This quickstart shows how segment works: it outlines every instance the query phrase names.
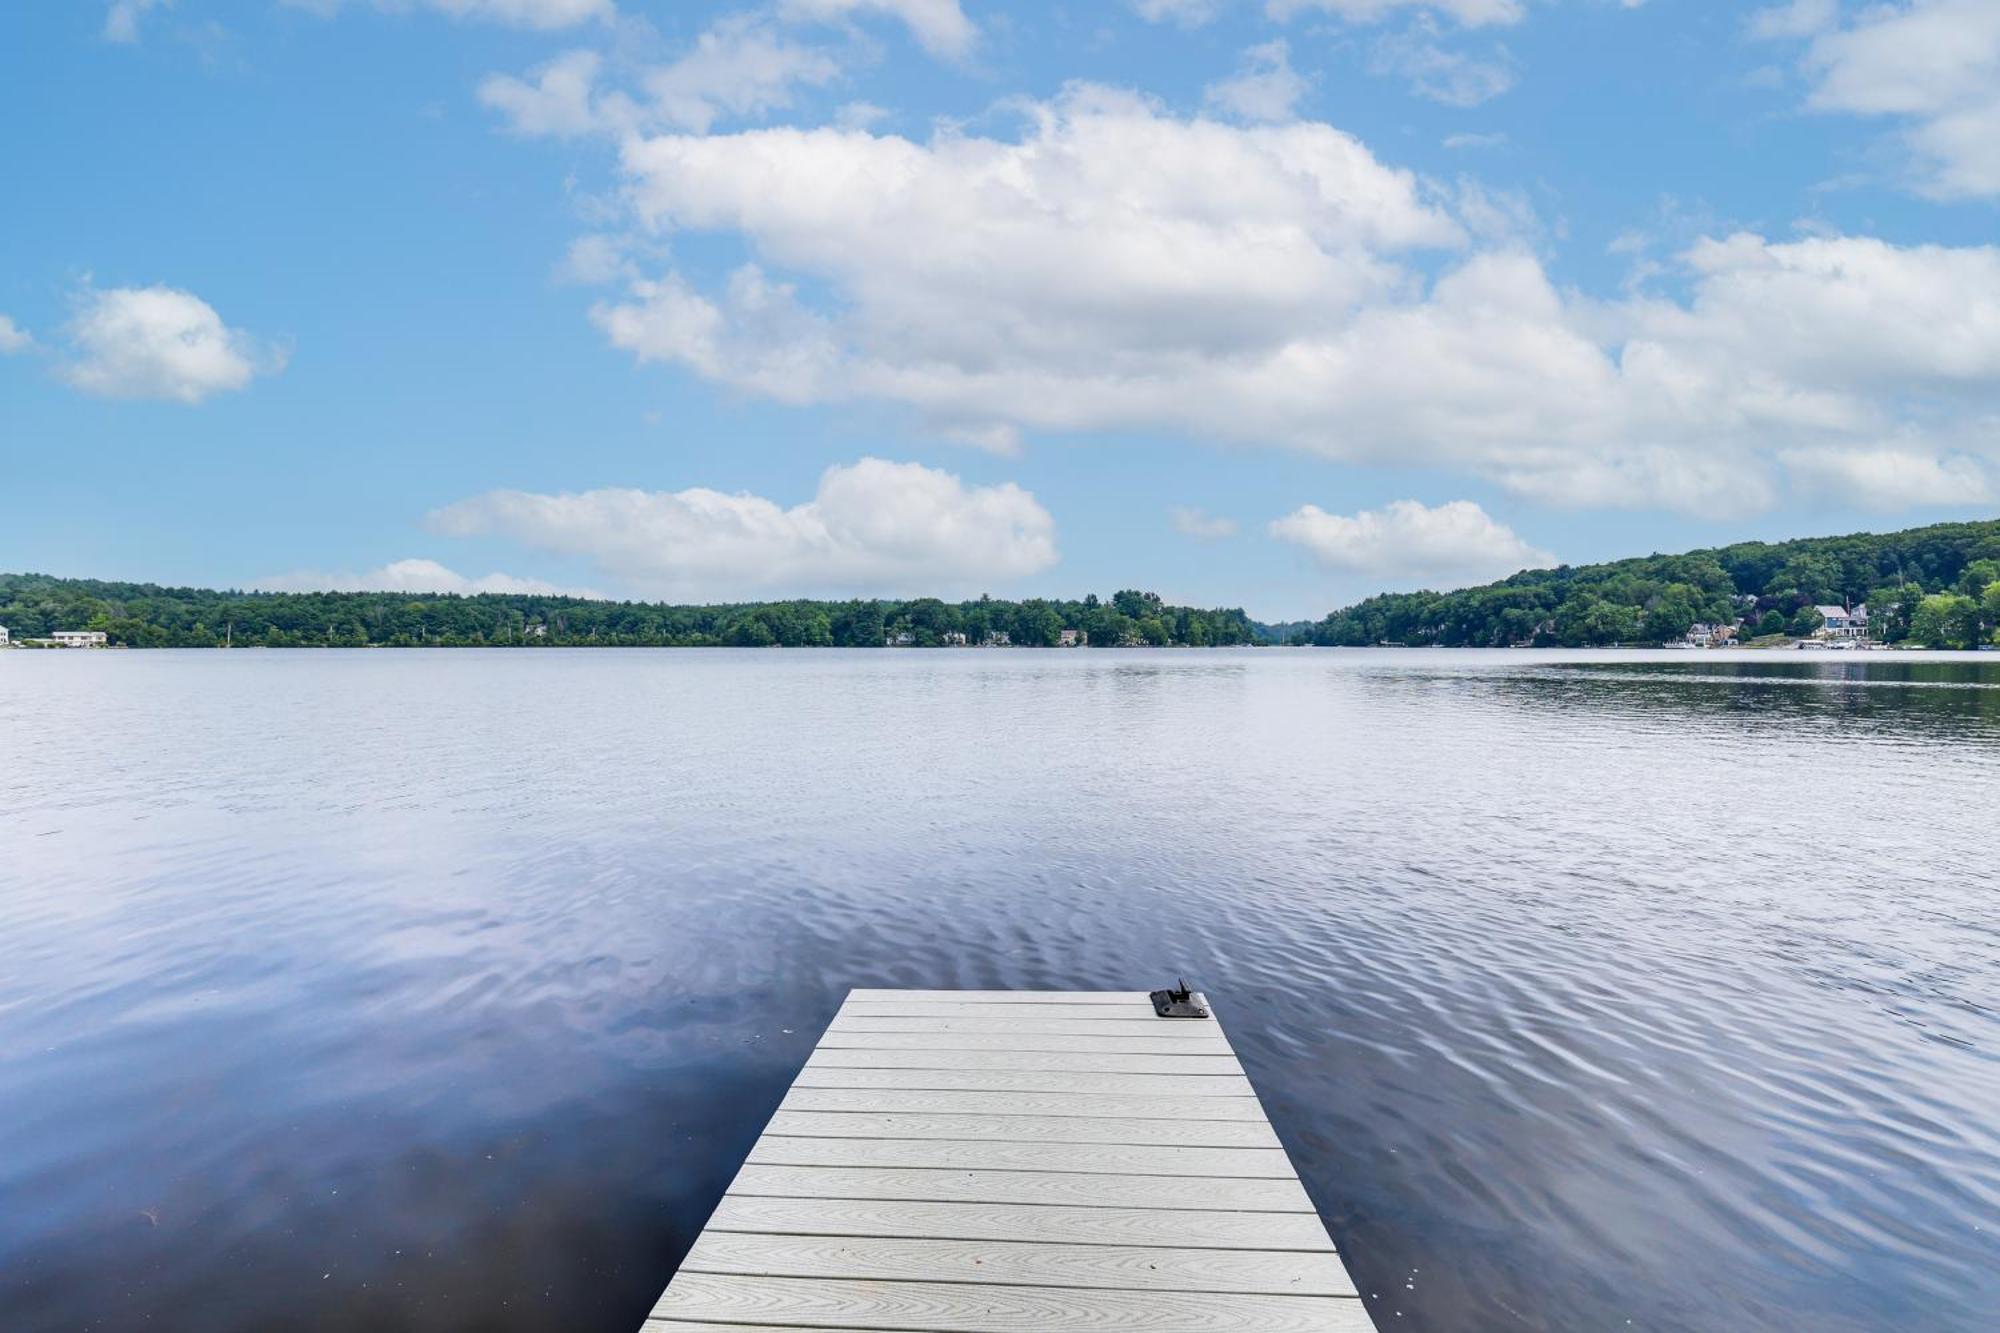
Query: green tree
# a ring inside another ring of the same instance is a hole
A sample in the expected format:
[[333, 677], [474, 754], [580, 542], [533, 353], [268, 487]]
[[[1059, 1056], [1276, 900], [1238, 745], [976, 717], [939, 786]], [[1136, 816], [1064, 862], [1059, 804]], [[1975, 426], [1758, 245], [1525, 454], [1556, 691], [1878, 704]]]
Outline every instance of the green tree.
[[1869, 633], [1872, 638], [1885, 642], [1897, 642], [1908, 636], [1911, 617], [1922, 596], [1922, 589], [1914, 585], [1886, 585], [1870, 590], [1865, 599], [1869, 614]]
[[1976, 599], [1981, 598], [1989, 587], [2000, 581], [2000, 560], [1982, 559], [1968, 564], [1957, 585], [1957, 590], [1960, 594]]
[[833, 615], [830, 630], [835, 645], [851, 647], [882, 647], [884, 640], [883, 608], [879, 602], [857, 600], [846, 603]]
[[1684, 638], [1697, 620], [1694, 607], [1680, 585], [1674, 585], [1669, 591], [1656, 598], [1646, 613], [1643, 623], [1642, 636], [1648, 641], [1665, 642]]
[[731, 646], [748, 647], [765, 647], [774, 645], [777, 640], [770, 627], [763, 619], [753, 614], [746, 614], [732, 621], [725, 631], [725, 639]]
[[1911, 639], [1931, 648], [1944, 649], [1970, 647], [1976, 641], [1978, 606], [1972, 599], [1958, 594], [1935, 594], [1922, 599], [1913, 617], [1910, 634]]

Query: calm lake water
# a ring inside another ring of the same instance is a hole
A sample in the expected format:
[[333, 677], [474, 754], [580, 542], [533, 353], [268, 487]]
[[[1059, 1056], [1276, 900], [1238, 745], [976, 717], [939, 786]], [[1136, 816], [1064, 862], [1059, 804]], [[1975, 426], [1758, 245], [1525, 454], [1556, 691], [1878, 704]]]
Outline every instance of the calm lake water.
[[849, 986], [1148, 988], [1183, 973], [1213, 1000], [1382, 1325], [1420, 1330], [1993, 1330], [2000, 1312], [2000, 658], [1826, 655], [1320, 651], [940, 652], [545, 651], [0, 654], [0, 1329], [96, 1329], [634, 1330]]

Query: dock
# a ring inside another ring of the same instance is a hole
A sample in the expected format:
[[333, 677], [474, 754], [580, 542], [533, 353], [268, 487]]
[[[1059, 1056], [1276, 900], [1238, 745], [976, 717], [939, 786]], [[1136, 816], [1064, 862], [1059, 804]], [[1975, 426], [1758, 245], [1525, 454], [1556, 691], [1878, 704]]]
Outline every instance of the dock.
[[1376, 1328], [1217, 1021], [1200, 994], [1182, 998], [1206, 1017], [1162, 1017], [1147, 992], [861, 990], [849, 994], [643, 1327], [642, 1333], [857, 1333], [1231, 1333], [1371, 1333]]

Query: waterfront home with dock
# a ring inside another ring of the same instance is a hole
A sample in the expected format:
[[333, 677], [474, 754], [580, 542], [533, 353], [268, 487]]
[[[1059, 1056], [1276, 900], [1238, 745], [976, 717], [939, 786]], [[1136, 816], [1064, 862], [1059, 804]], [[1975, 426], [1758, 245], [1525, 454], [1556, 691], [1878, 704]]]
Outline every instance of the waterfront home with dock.
[[1815, 608], [1822, 618], [1823, 624], [1813, 637], [1833, 640], [1859, 640], [1867, 637], [1869, 618], [1867, 607], [1865, 603], [1850, 610], [1843, 606], [1821, 605]]

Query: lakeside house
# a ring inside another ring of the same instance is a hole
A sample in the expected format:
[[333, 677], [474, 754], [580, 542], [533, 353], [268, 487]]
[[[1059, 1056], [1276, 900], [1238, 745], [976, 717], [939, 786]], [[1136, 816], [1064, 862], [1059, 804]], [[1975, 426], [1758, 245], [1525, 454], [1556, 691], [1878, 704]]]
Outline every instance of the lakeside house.
[[884, 647], [909, 647], [915, 645], [915, 637], [913, 633], [906, 631], [884, 636]]
[[0, 626], [0, 647], [10, 647], [11, 643], [8, 629], [4, 626]]
[[992, 630], [987, 632], [982, 641], [982, 647], [1011, 647], [1011, 637], [1009, 632], [1000, 630]]
[[1062, 629], [1059, 634], [1059, 642], [1058, 646], [1066, 648], [1078, 647], [1087, 645], [1088, 639], [1087, 632], [1074, 629]]
[[104, 648], [108, 646], [108, 635], [101, 631], [54, 631], [48, 637], [23, 640], [25, 642], [44, 647], [69, 648]]
[[1866, 603], [1851, 610], [1842, 606], [1820, 605], [1815, 608], [1824, 621], [1822, 625], [1812, 637], [1833, 640], [1858, 640], [1867, 638], [1869, 618]]
[[968, 646], [969, 642], [968, 636], [962, 632], [946, 632], [940, 636], [940, 641], [943, 646], [952, 647], [963, 647]]

